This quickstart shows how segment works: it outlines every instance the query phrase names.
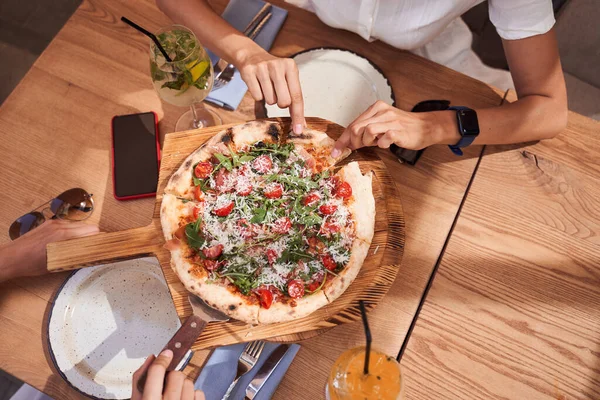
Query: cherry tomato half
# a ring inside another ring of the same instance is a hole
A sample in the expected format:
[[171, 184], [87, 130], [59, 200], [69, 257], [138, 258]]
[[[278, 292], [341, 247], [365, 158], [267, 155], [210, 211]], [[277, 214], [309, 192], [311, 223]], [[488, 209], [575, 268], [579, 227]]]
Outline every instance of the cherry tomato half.
[[194, 174], [197, 178], [202, 179], [208, 178], [213, 170], [213, 166], [211, 162], [207, 161], [202, 161], [204, 162], [199, 162], [196, 166], [194, 170]]
[[335, 213], [337, 209], [337, 206], [332, 204], [324, 204], [319, 207], [319, 212], [324, 215], [330, 215]]
[[334, 190], [334, 195], [337, 197], [341, 198], [346, 199], [352, 196], [352, 189], [349, 183], [347, 182], [341, 182]]
[[253, 168], [259, 173], [264, 174], [268, 172], [272, 169], [273, 164], [271, 158], [267, 155], [261, 155], [254, 160], [252, 164]]
[[305, 295], [304, 294], [305, 291], [303, 282], [300, 280], [291, 280], [288, 284], [288, 293], [292, 298], [297, 299], [301, 298]]
[[332, 257], [331, 255], [326, 254], [321, 257], [321, 260], [323, 264], [327, 270], [334, 271], [337, 267], [337, 265], [335, 261]]
[[303, 205], [306, 206], [310, 206], [314, 204], [320, 200], [320, 196], [318, 193], [314, 192], [312, 192], [305, 196], [303, 200]]
[[267, 187], [264, 192], [265, 197], [266, 197], [270, 199], [281, 198], [283, 193], [283, 187], [281, 184], [277, 183], [276, 184], [267, 186]]
[[224, 206], [213, 210], [214, 214], [220, 217], [225, 217], [230, 214], [233, 209], [234, 205], [234, 201], [230, 201]]
[[256, 290], [257, 293], [259, 297], [259, 302], [261, 307], [267, 309], [269, 309], [272, 303], [273, 299], [273, 295], [271, 291], [265, 288], [261, 288]]
[[292, 223], [289, 217], [281, 217], [274, 222], [273, 226], [272, 231], [279, 234], [284, 234], [288, 232], [291, 229]]

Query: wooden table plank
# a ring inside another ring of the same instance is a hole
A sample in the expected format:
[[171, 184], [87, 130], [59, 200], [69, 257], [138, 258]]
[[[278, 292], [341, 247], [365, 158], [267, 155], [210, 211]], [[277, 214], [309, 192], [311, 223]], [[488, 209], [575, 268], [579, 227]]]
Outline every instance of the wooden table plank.
[[[177, 118], [185, 110], [161, 102], [152, 88], [148, 69], [147, 40], [117, 20], [125, 14], [151, 30], [169, 24], [169, 20], [157, 10], [153, 2], [140, 0], [126, 2], [89, 0], [84, 2], [0, 109], [0, 166], [3, 172], [0, 177], [0, 228], [6, 229], [16, 217], [70, 187], [81, 186], [94, 193], [97, 209], [91, 219], [107, 232], [146, 225], [152, 214], [153, 199], [120, 202], [113, 199], [110, 166], [110, 120], [114, 115], [153, 110], [159, 113], [161, 133], [171, 130]], [[481, 147], [469, 148], [465, 157], [455, 158], [444, 145], [427, 150], [416, 167], [401, 165], [386, 150], [381, 152], [401, 191], [406, 223], [406, 247], [399, 277], [382, 304], [370, 314], [376, 345], [390, 354], [396, 354], [409, 326], [432, 268], [438, 257], [471, 176]], [[500, 103], [502, 93], [488, 86], [428, 61], [378, 42], [368, 43], [352, 33], [327, 27], [312, 14], [275, 1], [291, 11], [283, 29], [274, 44], [273, 53], [282, 57], [310, 47], [327, 46], [345, 47], [368, 57], [380, 67], [391, 81], [399, 107], [408, 111], [418, 101], [435, 98], [451, 99], [453, 103], [475, 107], [493, 106]], [[72, 399], [81, 397], [54, 374], [42, 350], [47, 336], [42, 330], [49, 307], [48, 302], [67, 275], [59, 274], [48, 277], [13, 281], [0, 285], [3, 300], [0, 304], [0, 367], [59, 399]], [[341, 352], [363, 341], [359, 324], [350, 324], [305, 342], [275, 398], [297, 398], [297, 393], [304, 393], [306, 398], [319, 398], [331, 364]], [[218, 111], [225, 122], [254, 119], [255, 104], [247, 94], [237, 112]], [[28, 343], [36, 344], [24, 361], [20, 350]], [[194, 366], [200, 365], [207, 353], [194, 356]], [[226, 0], [214, 1], [216, 10], [223, 10]], [[26, 318], [18, 318], [19, 310], [30, 307]], [[25, 179], [28, 185], [14, 185]]]
[[417, 399], [598, 399], [600, 394], [600, 269], [598, 262], [600, 255], [600, 177], [597, 160], [600, 154], [600, 123], [570, 112], [568, 128], [555, 139], [524, 146], [488, 146], [479, 167], [429, 294], [418, 319], [402, 361], [407, 384], [407, 397]]

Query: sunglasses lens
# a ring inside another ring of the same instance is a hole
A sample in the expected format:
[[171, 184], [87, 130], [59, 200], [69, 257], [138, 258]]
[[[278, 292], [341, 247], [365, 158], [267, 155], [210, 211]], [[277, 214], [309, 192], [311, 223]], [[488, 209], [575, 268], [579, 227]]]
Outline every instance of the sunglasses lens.
[[45, 217], [41, 213], [37, 212], [33, 212], [26, 214], [19, 218], [10, 226], [9, 231], [10, 240], [14, 240], [19, 237], [32, 230], [40, 225], [45, 221]]
[[446, 100], [427, 100], [429, 101], [424, 101], [417, 104], [413, 107], [412, 112], [424, 112], [437, 111], [446, 110], [450, 106], [450, 102]]
[[79, 188], [71, 189], [61, 194], [51, 201], [50, 206], [51, 211], [60, 219], [73, 220], [83, 220], [89, 217], [94, 207], [92, 196], [84, 190]]

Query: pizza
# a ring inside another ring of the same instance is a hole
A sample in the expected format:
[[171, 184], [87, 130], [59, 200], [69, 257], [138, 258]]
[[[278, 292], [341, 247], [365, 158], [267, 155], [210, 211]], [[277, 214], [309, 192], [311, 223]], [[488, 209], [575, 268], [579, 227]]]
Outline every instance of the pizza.
[[235, 319], [253, 324], [269, 324], [301, 318], [332, 302], [344, 292], [356, 277], [368, 252], [374, 232], [375, 209], [371, 173], [362, 174], [357, 162], [350, 162], [335, 172], [335, 164], [350, 154], [349, 150], [335, 160], [329, 155], [334, 142], [325, 132], [307, 129], [302, 134], [284, 133], [280, 123], [269, 121], [254, 121], [223, 130], [210, 139], [188, 157], [171, 177], [165, 189], [160, 210], [161, 223], [167, 246], [171, 253], [171, 266], [187, 290], [199, 296], [208, 304]]

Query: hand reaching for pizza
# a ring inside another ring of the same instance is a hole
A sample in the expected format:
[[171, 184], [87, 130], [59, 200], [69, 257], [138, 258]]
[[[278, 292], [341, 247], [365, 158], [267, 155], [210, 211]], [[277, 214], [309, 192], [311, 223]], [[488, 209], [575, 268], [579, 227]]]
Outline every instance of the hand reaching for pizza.
[[294, 133], [301, 134], [306, 123], [304, 117], [304, 106], [297, 65], [292, 59], [275, 57], [262, 49], [249, 55], [238, 65], [242, 78], [247, 85], [251, 94], [256, 101], [260, 101], [264, 99], [267, 104], [272, 105], [276, 103], [280, 108], [289, 108]]
[[456, 136], [458, 132], [450, 112], [443, 111], [439, 112], [416, 113], [403, 111], [382, 101], [377, 101], [350, 124], [336, 142], [331, 156], [336, 157], [346, 148], [354, 150], [362, 147], [375, 146], [382, 148], [389, 148], [392, 143], [407, 149], [419, 150], [434, 144], [445, 143], [449, 144], [457, 142], [460, 138]]
[[[194, 384], [185, 374], [179, 371], [172, 371], [167, 374], [166, 370], [173, 357], [172, 350], [165, 350], [157, 357], [150, 355], [138, 370], [134, 372], [132, 380], [132, 393], [131, 400], [205, 400], [204, 394], [199, 390], [194, 390]], [[147, 371], [147, 376], [143, 394], [138, 389], [138, 382], [142, 375]]]
[[45, 222], [40, 226], [13, 241], [0, 246], [0, 282], [19, 277], [41, 275], [47, 273], [46, 264], [46, 246], [48, 243], [65, 240], [77, 237], [93, 235], [99, 232], [98, 227], [87, 223], [59, 220], [50, 220]]

